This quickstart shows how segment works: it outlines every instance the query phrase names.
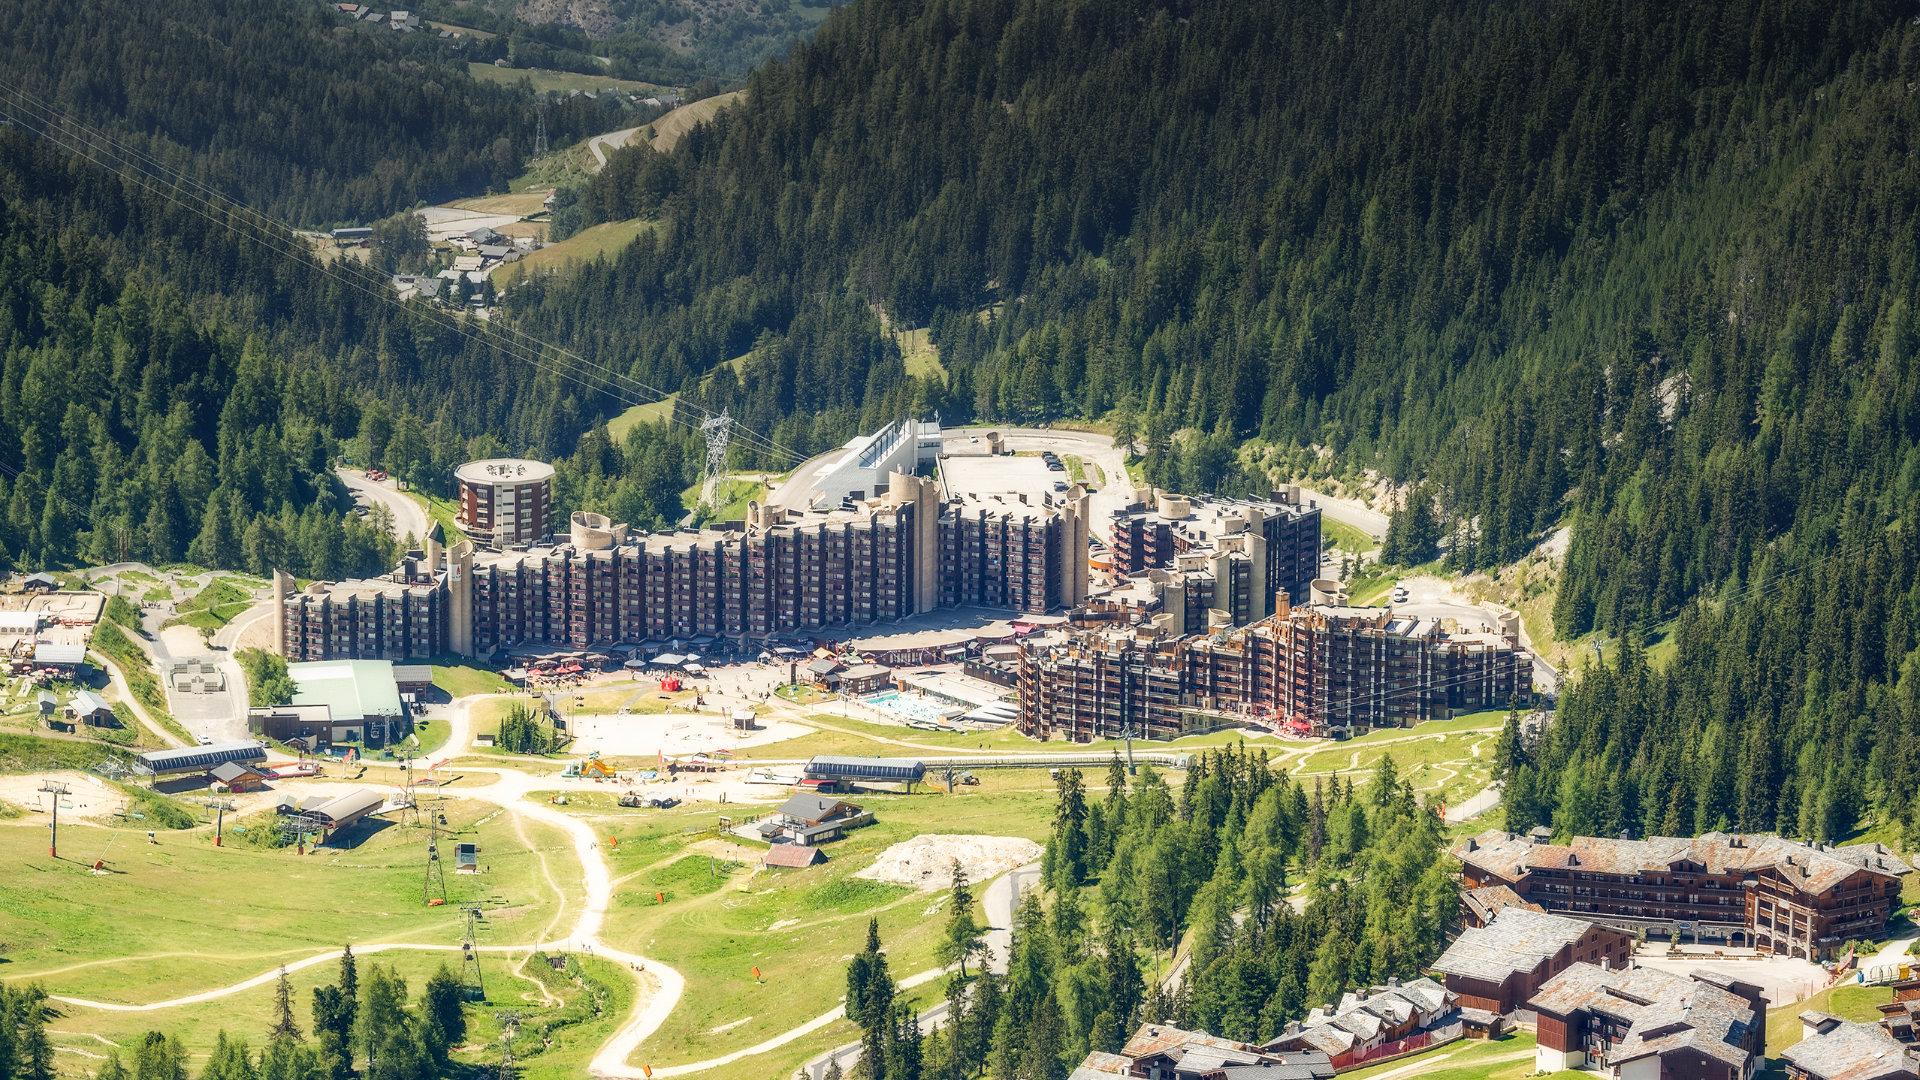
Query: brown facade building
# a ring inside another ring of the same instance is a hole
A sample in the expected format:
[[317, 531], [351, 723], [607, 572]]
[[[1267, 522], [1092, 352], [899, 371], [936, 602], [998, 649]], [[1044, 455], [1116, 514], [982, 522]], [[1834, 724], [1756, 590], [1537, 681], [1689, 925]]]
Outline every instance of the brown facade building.
[[1502, 884], [1544, 910], [1602, 922], [1651, 937], [1749, 946], [1774, 954], [1819, 960], [1849, 941], [1880, 937], [1899, 898], [1901, 877], [1911, 869], [1882, 845], [1815, 846], [1770, 835], [1711, 833], [1695, 839], [1655, 837], [1640, 841], [1577, 837], [1566, 844], [1550, 844], [1543, 835], [1518, 836], [1494, 830], [1470, 839], [1454, 851], [1463, 863], [1462, 886], [1467, 890]]
[[279, 652], [290, 661], [343, 658], [396, 660], [445, 653], [446, 593], [441, 579], [428, 560], [408, 557], [389, 577], [332, 584], [318, 583], [301, 592], [292, 592], [292, 578], [278, 571], [274, 579]]
[[1465, 929], [1432, 966], [1463, 1010], [1477, 1010], [1500, 1017], [1521, 1008], [1550, 978], [1578, 962], [1608, 968], [1626, 968], [1635, 941], [1631, 933], [1587, 921], [1518, 907], [1507, 907], [1485, 926]]
[[543, 462], [519, 459], [489, 459], [464, 463], [455, 472], [458, 489], [457, 519], [462, 529], [481, 546], [492, 549], [543, 542], [550, 534], [554, 467]]
[[1536, 1071], [1543, 1073], [1582, 1068], [1630, 1080], [1744, 1080], [1752, 1074], [1763, 1048], [1765, 1007], [1759, 987], [1706, 972], [1687, 976], [1649, 968], [1614, 970], [1583, 963], [1570, 966], [1547, 981], [1527, 1004], [1537, 1017]]
[[1059, 734], [1078, 742], [1119, 736], [1129, 729], [1135, 737], [1170, 738], [1230, 722], [1260, 721], [1301, 733], [1342, 735], [1374, 727], [1406, 725], [1465, 711], [1527, 704], [1531, 699], [1531, 660], [1515, 641], [1482, 634], [1452, 635], [1430, 621], [1394, 617], [1387, 609], [1291, 609], [1282, 598], [1276, 615], [1249, 626], [1196, 637], [1145, 625], [1103, 627], [1073, 632], [1065, 642], [1024, 646], [1020, 657], [1021, 728], [1037, 738]]
[[981, 605], [1037, 614], [1079, 603], [1086, 597], [1087, 495], [1078, 488], [1034, 506], [1014, 499], [938, 499], [930, 479], [896, 473], [883, 495], [823, 509], [750, 508], [748, 520], [727, 528], [640, 535], [597, 514], [575, 513], [566, 536], [554, 542], [478, 551], [464, 542], [444, 552], [433, 538], [385, 579], [320, 584], [293, 594], [283, 576], [278, 593], [281, 652], [290, 659], [400, 658], [442, 654], [485, 655], [522, 645], [584, 649], [614, 643], [708, 636], [738, 639], [895, 620], [946, 605]]
[[1114, 575], [1126, 580], [1095, 605], [1133, 611], [1176, 633], [1193, 634], [1256, 622], [1275, 613], [1277, 595], [1292, 603], [1305, 603], [1320, 564], [1320, 509], [1302, 503], [1295, 488], [1262, 500], [1193, 498], [1158, 492], [1154, 506], [1115, 512], [1109, 524]]

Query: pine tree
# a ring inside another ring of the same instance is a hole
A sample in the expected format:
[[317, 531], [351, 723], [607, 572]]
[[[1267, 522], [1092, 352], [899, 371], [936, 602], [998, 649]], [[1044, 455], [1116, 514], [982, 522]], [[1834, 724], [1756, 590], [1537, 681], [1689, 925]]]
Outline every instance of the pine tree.
[[273, 1025], [269, 1029], [269, 1038], [285, 1038], [300, 1039], [302, 1032], [294, 1017], [291, 983], [283, 966], [276, 981], [275, 1018]]
[[982, 949], [981, 930], [974, 916], [975, 902], [964, 867], [956, 860], [952, 867], [952, 878], [949, 899], [949, 915], [945, 934], [937, 954], [941, 964], [948, 966], [958, 965], [961, 979], [967, 978], [967, 961]]

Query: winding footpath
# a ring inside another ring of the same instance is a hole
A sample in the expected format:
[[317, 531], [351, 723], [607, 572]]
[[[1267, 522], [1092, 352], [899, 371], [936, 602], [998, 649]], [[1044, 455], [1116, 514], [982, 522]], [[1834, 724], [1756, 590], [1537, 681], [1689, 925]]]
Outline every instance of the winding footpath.
[[[619, 949], [603, 937], [604, 920], [613, 902], [615, 880], [590, 823], [526, 797], [535, 790], [606, 790], [590, 781], [533, 775], [511, 767], [462, 765], [461, 772], [494, 775], [493, 785], [461, 789], [458, 795], [494, 804], [520, 820], [537, 822], [563, 831], [569, 837], [581, 868], [585, 899], [570, 929], [561, 937], [530, 944], [490, 944], [475, 947], [490, 954], [572, 951], [617, 963], [645, 976], [630, 1013], [590, 1060], [588, 1074], [609, 1080], [635, 1080], [696, 1074], [775, 1050], [830, 1026], [845, 1014], [841, 1006], [757, 1044], [708, 1060], [655, 1068], [630, 1064], [644, 1042], [664, 1024], [685, 993], [685, 980], [675, 969], [657, 960]], [[288, 961], [231, 984], [160, 1001], [134, 1004], [107, 1002], [56, 994], [51, 999], [68, 1007], [118, 1013], [148, 1013], [211, 1002], [273, 984], [281, 975], [337, 961], [343, 950], [329, 949]], [[993, 926], [987, 941], [997, 963], [1005, 963], [1007, 930], [1022, 879], [1036, 876], [1033, 866], [1003, 874], [990, 885], [982, 902]], [[451, 711], [446, 757], [459, 757], [472, 746], [471, 704], [475, 699], [464, 699]], [[357, 956], [403, 951], [459, 952], [460, 944], [382, 941], [352, 944]], [[900, 979], [902, 989], [923, 985], [946, 973], [937, 967]], [[930, 1009], [928, 1022], [937, 1022], [939, 1015]]]
[[[530, 956], [537, 951], [576, 952], [621, 964], [642, 978], [631, 1010], [591, 1059], [586, 1073], [607, 1080], [629, 1080], [696, 1075], [776, 1050], [825, 1029], [845, 1016], [841, 1005], [758, 1043], [701, 1061], [655, 1067], [631, 1064], [643, 1044], [666, 1023], [686, 991], [684, 976], [663, 962], [618, 948], [604, 937], [604, 926], [618, 883], [590, 822], [528, 797], [536, 792], [606, 791], [605, 787], [587, 779], [534, 774], [515, 767], [516, 757], [490, 754], [489, 764], [461, 764], [461, 773], [493, 776], [492, 784], [460, 789], [457, 795], [495, 805], [512, 816], [517, 829], [530, 822], [558, 829], [570, 838], [580, 869], [584, 897], [570, 927], [560, 936], [534, 943], [478, 945], [484, 953]], [[342, 950], [328, 949], [279, 964], [232, 984], [161, 1001], [135, 1004], [98, 1001], [56, 994], [51, 999], [67, 1007], [118, 1013], [149, 1013], [210, 1002], [273, 984], [283, 971], [294, 972], [338, 960]], [[990, 927], [985, 936], [990, 964], [1003, 971], [1010, 948], [1010, 926], [1022, 891], [1038, 879], [1037, 866], [1026, 866], [993, 878], [982, 895], [982, 911]], [[450, 760], [470, 753], [473, 743], [472, 705], [498, 694], [461, 698], [449, 712], [450, 731], [442, 757]], [[402, 951], [459, 952], [459, 944], [401, 941], [352, 943], [357, 956]], [[845, 1072], [859, 1052], [857, 1043], [837, 1048], [807, 1063], [802, 1072], [817, 1079], [837, 1060]], [[947, 968], [932, 968], [901, 977], [898, 986], [908, 990], [944, 976]], [[1297, 773], [1313, 746], [1282, 746], [1275, 764], [1293, 756]], [[943, 1020], [945, 1005], [938, 1002], [921, 1015], [929, 1030]], [[920, 750], [952, 751], [948, 748], [903, 739], [879, 740]], [[1037, 756], [1002, 750], [985, 756], [1015, 759]], [[1379, 742], [1396, 743], [1443, 736], [1411, 735]], [[809, 725], [864, 734], [820, 723], [818, 716], [807, 719]], [[556, 922], [565, 916], [565, 892]], [[760, 768], [771, 761], [742, 762]]]
[[[632, 1011], [588, 1066], [592, 1075], [623, 1080], [646, 1077], [646, 1069], [627, 1063], [638, 1047], [664, 1023], [684, 993], [684, 977], [664, 963], [617, 948], [602, 938], [603, 923], [613, 900], [613, 878], [594, 831], [586, 821], [525, 798], [531, 791], [553, 788], [591, 790], [591, 782], [571, 783], [561, 778], [534, 776], [512, 768], [463, 767], [463, 773], [488, 772], [497, 778], [493, 785], [460, 790], [460, 795], [497, 805], [512, 815], [560, 829], [570, 837], [582, 871], [585, 899], [571, 929], [561, 938], [532, 944], [476, 946], [484, 952], [574, 951], [612, 961], [648, 976], [655, 988], [637, 995]], [[52, 999], [66, 1006], [118, 1013], [155, 1012], [214, 1001], [274, 983], [282, 971], [293, 972], [338, 960], [343, 950], [326, 950], [279, 965], [233, 984], [161, 1001], [136, 1004], [106, 1002], [55, 994]], [[356, 956], [393, 951], [459, 952], [458, 944], [407, 942], [355, 943]], [[462, 754], [471, 746], [471, 724], [467, 709], [455, 709], [448, 745], [450, 755]]]

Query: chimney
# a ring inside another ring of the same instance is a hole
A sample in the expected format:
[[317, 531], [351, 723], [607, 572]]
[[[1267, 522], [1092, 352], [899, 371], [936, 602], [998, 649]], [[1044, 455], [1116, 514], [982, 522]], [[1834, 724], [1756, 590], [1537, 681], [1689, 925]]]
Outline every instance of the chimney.
[[1469, 837], [1466, 841], [1466, 851], [1471, 852], [1478, 851], [1477, 839], [1473, 837]]

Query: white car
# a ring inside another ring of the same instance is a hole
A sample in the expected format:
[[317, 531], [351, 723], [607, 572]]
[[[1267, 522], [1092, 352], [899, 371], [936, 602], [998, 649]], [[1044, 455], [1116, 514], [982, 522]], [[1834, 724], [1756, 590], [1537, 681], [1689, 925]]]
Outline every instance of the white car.
[[1409, 594], [1407, 590], [1403, 588], [1395, 588], [1391, 594], [1391, 601], [1396, 604], [1409, 602]]

